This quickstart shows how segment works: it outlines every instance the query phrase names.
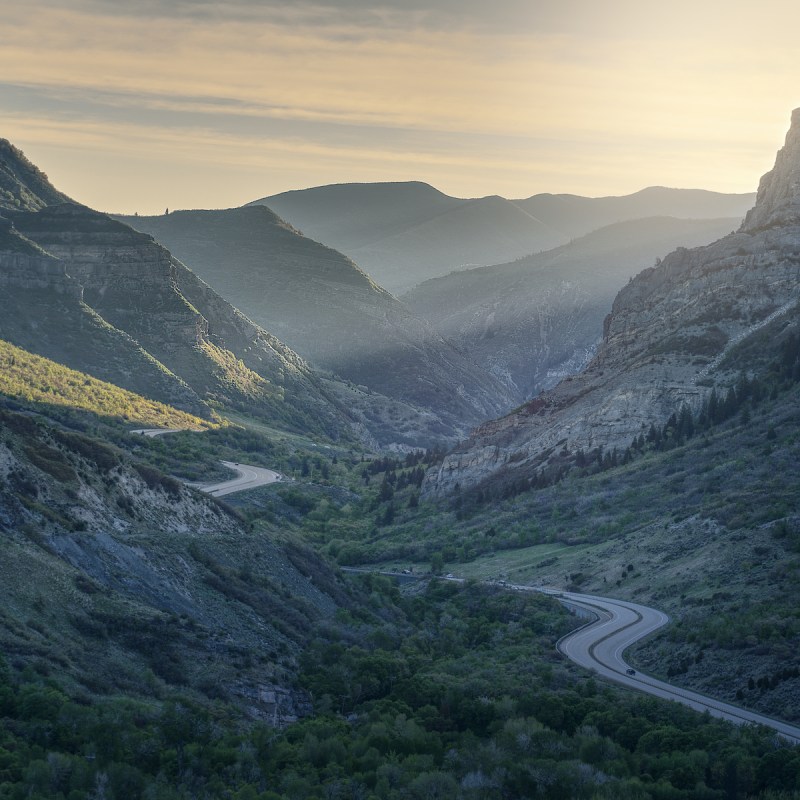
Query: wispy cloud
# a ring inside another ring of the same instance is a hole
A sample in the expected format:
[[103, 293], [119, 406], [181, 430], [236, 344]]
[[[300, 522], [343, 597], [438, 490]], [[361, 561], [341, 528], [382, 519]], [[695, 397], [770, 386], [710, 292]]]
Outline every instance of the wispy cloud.
[[[6, 8], [0, 35], [0, 99], [6, 136], [75, 158], [82, 148], [98, 149], [121, 162], [139, 160], [143, 148], [163, 159], [157, 171], [165, 182], [186, 178], [168, 167], [195, 158], [198, 169], [211, 170], [211, 160], [244, 173], [246, 163], [270, 185], [256, 194], [331, 180], [416, 177], [429, 180], [456, 194], [500, 192], [521, 196], [538, 191], [621, 192], [653, 183], [748, 190], [768, 164], [797, 99], [792, 21], [800, 21], [800, 11], [785, 9], [784, 22], [765, 45], [766, 26], [745, 4], [727, 3], [725, 16], [711, 3], [695, 8], [683, 0], [662, 9], [623, 0], [606, 3], [452, 0], [427, 1], [351, 0], [205, 2], [177, 0], [113, 3], [109, 0], [34, 0]], [[239, 201], [248, 199], [249, 177]], [[214, 180], [229, 185], [217, 168]]]

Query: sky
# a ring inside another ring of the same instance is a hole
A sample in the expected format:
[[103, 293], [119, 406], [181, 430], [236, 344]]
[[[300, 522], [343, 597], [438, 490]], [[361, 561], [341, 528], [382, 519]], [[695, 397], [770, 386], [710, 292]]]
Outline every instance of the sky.
[[286, 190], [351, 181], [421, 180], [459, 198], [497, 194], [516, 199], [547, 191], [596, 196], [625, 194], [653, 185], [735, 192], [754, 191], [784, 138], [792, 109], [800, 105], [799, 4], [794, 0], [690, 0], [443, 0], [57, 0], [0, 0], [0, 135], [22, 149], [63, 192], [97, 209], [123, 213], [162, 213], [165, 208], [227, 208]]

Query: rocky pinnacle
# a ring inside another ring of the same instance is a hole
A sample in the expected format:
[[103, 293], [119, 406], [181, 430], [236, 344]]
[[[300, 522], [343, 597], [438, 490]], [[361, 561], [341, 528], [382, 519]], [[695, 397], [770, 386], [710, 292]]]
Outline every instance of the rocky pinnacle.
[[741, 228], [742, 231], [751, 233], [766, 228], [800, 223], [800, 108], [794, 110], [790, 129], [787, 134], [784, 147], [778, 152], [774, 168], [763, 176], [760, 182], [755, 206], [747, 215]]
[[532, 399], [507, 417], [483, 425], [446, 457], [440, 468], [428, 474], [422, 491], [428, 496], [468, 490], [478, 486], [501, 488], [511, 482], [518, 487], [575, 459], [597, 458], [600, 452], [625, 451], [635, 437], [647, 433], [651, 425], [661, 428], [672, 414], [679, 414], [684, 406], [696, 414], [713, 389], [724, 395], [743, 371], [757, 371], [759, 366], [736, 358], [737, 351], [768, 325], [773, 332], [769, 340], [775, 342], [798, 326], [793, 316], [800, 298], [800, 113], [798, 109], [774, 168], [761, 180], [756, 202], [740, 229], [710, 245], [694, 249], [679, 248], [655, 266], [643, 270], [618, 293], [604, 327], [603, 340], [597, 354], [585, 370]]

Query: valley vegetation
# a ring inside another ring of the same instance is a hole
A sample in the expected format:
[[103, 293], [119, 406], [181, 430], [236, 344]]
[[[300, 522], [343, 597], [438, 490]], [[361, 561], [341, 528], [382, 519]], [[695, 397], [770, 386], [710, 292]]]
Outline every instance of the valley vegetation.
[[201, 704], [177, 690], [157, 699], [69, 697], [52, 677], [29, 670], [17, 673], [0, 663], [0, 797], [39, 800], [97, 798], [177, 800], [192, 797], [229, 797], [238, 800], [311, 800], [329, 798], [576, 798], [620, 800], [759, 797], [763, 800], [783, 800], [799, 787], [800, 753], [764, 731], [734, 728], [681, 708], [597, 685], [590, 677], [577, 678], [554, 654], [553, 643], [572, 624], [550, 599], [480, 587], [433, 583], [405, 598], [385, 578], [361, 578], [366, 604], [318, 630], [304, 652], [299, 679], [315, 699], [316, 714], [279, 732], [258, 723], [243, 728], [223, 704]]
[[[498, 407], [486, 375], [470, 400], [459, 376], [477, 375], [465, 355], [430, 331], [408, 340], [402, 367], [382, 377], [400, 402], [359, 385], [370, 359], [358, 359], [351, 383], [321, 372], [240, 312], [148, 236], [61, 196], [14, 148], [0, 146], [2, 224], [0, 382], [0, 800], [211, 800], [357, 800], [527, 798], [610, 800], [797, 800], [800, 796], [800, 750], [769, 730], [736, 726], [602, 683], [559, 657], [555, 642], [579, 623], [553, 597], [503, 586], [517, 582], [620, 595], [665, 608], [674, 621], [666, 633], [639, 644], [630, 657], [637, 667], [790, 721], [800, 721], [800, 511], [796, 483], [800, 441], [800, 338], [792, 309], [737, 344], [712, 326], [748, 331], [786, 304], [765, 296], [754, 311], [744, 290], [697, 321], [697, 336], [648, 341], [641, 375], [694, 366], [707, 402], [675, 409], [633, 433], [622, 447], [571, 451], [560, 442], [543, 455], [518, 448], [491, 470], [459, 483], [453, 454], [440, 449], [470, 420]], [[344, 256], [311, 243], [323, 266], [300, 256], [309, 243], [266, 208], [190, 214], [223, 225], [261, 219], [260, 235], [277, 233], [313, 277], [334, 266], [370, 298], [375, 330], [414, 331], [415, 318]], [[186, 484], [225, 478], [222, 460], [280, 470], [286, 480], [219, 501]], [[623, 289], [627, 301], [671, 291], [660, 264]], [[743, 274], [751, 255], [730, 238], [703, 280], [729, 266]], [[782, 223], [768, 202], [737, 236], [769, 237]], [[453, 207], [490, 206], [519, 219], [542, 200], [457, 203]], [[783, 280], [797, 266], [778, 240], [767, 265]], [[420, 362], [436, 380], [421, 381], [408, 397], [390, 388], [416, 375]], [[188, 429], [155, 440], [132, 434], [132, 427], [150, 425]], [[700, 255], [682, 251], [665, 262], [687, 276]], [[341, 296], [358, 321], [361, 296]], [[393, 577], [345, 572], [341, 566], [393, 573]], [[501, 435], [507, 420], [488, 424], [484, 436]], [[449, 463], [453, 481], [431, 489]], [[464, 584], [439, 579], [451, 571], [465, 578]], [[699, 374], [716, 357], [719, 372]], [[589, 207], [569, 202], [579, 219]]]

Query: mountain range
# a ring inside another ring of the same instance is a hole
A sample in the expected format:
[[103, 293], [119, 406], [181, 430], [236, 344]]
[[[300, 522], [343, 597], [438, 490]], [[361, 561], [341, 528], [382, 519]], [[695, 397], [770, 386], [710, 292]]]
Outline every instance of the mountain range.
[[[126, 223], [151, 235], [253, 321], [273, 333], [317, 367], [378, 394], [405, 403], [404, 415], [420, 408], [416, 415], [438, 418], [439, 434], [454, 438], [487, 418], [511, 408], [515, 399], [498, 380], [471, 362], [461, 349], [445, 341], [430, 325], [412, 314], [406, 306], [378, 285], [347, 257], [298, 233], [264, 205], [224, 210], [178, 211], [156, 217], [124, 217]], [[422, 418], [417, 423], [423, 430], [428, 426]]]
[[282, 193], [253, 201], [269, 208], [310, 237], [342, 251], [357, 262], [377, 283], [398, 295], [425, 281], [464, 268], [503, 263], [567, 243], [573, 239], [615, 222], [657, 216], [703, 219], [729, 217], [741, 219], [754, 200], [753, 194], [730, 195], [705, 191], [652, 187], [627, 196], [592, 198], [569, 195], [539, 194], [523, 200], [510, 200], [497, 196], [472, 199], [453, 198], [422, 182], [365, 184], [338, 184]]
[[[619, 292], [604, 326], [602, 342], [596, 356], [583, 372], [566, 378], [505, 417], [481, 426], [428, 477], [425, 490], [433, 495], [495, 483], [536, 480], [560, 464], [615, 452], [622, 454], [638, 438], [684, 414], [704, 414], [744, 378], [758, 374], [769, 354], [777, 359], [780, 345], [796, 330], [800, 259], [800, 111], [795, 111], [784, 149], [779, 152], [774, 169], [762, 178], [755, 203], [738, 230], [709, 245], [692, 249], [681, 247], [635, 277]], [[747, 350], [747, 345], [758, 336], [763, 348]]]
[[[651, 604], [671, 617], [669, 629], [626, 654], [639, 676], [654, 675], [793, 722], [800, 720], [800, 501], [795, 489], [800, 437], [800, 111], [744, 222], [733, 206], [721, 217], [686, 219], [723, 200], [705, 193], [647, 190], [636, 200], [560, 197], [563, 215], [547, 217], [554, 196], [543, 196], [536, 224], [574, 231], [574, 241], [512, 261], [435, 277], [398, 299], [345, 254], [307, 238], [264, 205], [119, 220], [73, 202], [7, 142], [0, 148], [0, 796], [39, 798], [181, 798], [440, 797], [787, 798], [797, 787], [800, 753], [770, 730], [735, 726], [615, 686], [560, 659], [555, 645], [577, 622], [557, 602], [563, 589]], [[397, 228], [389, 208], [395, 185], [366, 188], [372, 204], [341, 203], [366, 234], [372, 209], [377, 244], [420, 227], [430, 245], [447, 230], [485, 234], [486, 252], [500, 252], [487, 233], [498, 220], [532, 218], [519, 201], [457, 201], [413, 183], [404, 187]], [[218, 500], [197, 488], [225, 475], [224, 462], [279, 470], [282, 480]], [[682, 217], [639, 215], [655, 199], [684, 202]], [[417, 449], [454, 440], [474, 421], [483, 423], [450, 452]], [[175, 428], [168, 436], [140, 436], [133, 426]], [[393, 576], [338, 570], [336, 562]]]

